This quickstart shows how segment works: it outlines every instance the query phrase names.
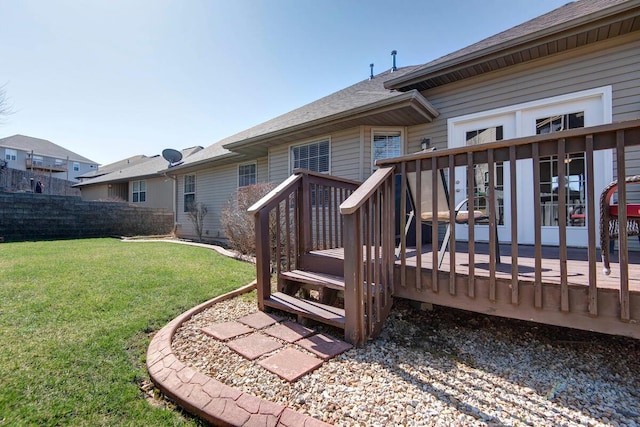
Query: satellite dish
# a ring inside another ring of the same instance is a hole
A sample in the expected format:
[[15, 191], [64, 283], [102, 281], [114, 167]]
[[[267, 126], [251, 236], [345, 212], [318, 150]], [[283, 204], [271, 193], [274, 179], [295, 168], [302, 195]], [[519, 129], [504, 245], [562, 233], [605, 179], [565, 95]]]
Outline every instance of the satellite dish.
[[177, 166], [182, 159], [182, 154], [178, 151], [174, 149], [169, 148], [162, 150], [162, 155], [164, 159], [168, 161], [169, 163], [168, 167], [170, 168], [174, 166]]

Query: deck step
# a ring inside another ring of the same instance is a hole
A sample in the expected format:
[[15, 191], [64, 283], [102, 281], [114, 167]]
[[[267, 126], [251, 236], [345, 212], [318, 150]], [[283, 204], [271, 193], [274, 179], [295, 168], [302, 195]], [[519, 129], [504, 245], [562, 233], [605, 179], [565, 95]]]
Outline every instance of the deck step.
[[323, 304], [318, 302], [300, 299], [281, 292], [273, 293], [268, 299], [264, 299], [265, 306], [289, 312], [296, 315], [300, 318], [306, 318], [344, 329], [345, 325], [345, 310], [343, 309]]
[[291, 281], [307, 284], [320, 287], [323, 287], [336, 290], [343, 291], [345, 286], [343, 277], [322, 273], [299, 270], [294, 270], [290, 271], [280, 273], [281, 278]]

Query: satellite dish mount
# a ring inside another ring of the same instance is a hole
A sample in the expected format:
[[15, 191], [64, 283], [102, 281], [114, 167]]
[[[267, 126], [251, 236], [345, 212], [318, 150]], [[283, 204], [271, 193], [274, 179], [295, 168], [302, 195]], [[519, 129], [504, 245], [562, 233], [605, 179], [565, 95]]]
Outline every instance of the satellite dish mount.
[[169, 162], [168, 168], [170, 168], [178, 165], [182, 163], [181, 161], [182, 159], [182, 154], [178, 151], [174, 149], [169, 148], [162, 150], [162, 154], [163, 158]]

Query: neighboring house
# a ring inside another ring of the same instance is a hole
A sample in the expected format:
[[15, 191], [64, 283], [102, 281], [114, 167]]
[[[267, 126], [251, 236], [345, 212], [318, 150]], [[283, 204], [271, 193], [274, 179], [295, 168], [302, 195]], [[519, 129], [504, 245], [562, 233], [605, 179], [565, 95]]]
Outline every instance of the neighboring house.
[[36, 177], [42, 177], [42, 181], [50, 177], [78, 183], [78, 176], [97, 170], [97, 163], [47, 140], [21, 135], [16, 135], [0, 139], [0, 150], [1, 160], [5, 161], [8, 168], [30, 172]]
[[[185, 201], [201, 202], [210, 208], [204, 227], [208, 236], [223, 237], [219, 211], [239, 186], [259, 182], [282, 182], [296, 167], [362, 181], [372, 173], [376, 160], [420, 151], [427, 143], [440, 148], [463, 146], [640, 118], [640, 2], [636, 0], [583, 0], [570, 3], [539, 17], [424, 65], [390, 70], [225, 139], [187, 159], [183, 164], [165, 172], [177, 178], [178, 188], [177, 212], [178, 234], [185, 237], [196, 236], [185, 214]], [[557, 157], [547, 157], [541, 161], [540, 209], [545, 211], [543, 244], [557, 244], [557, 203], [552, 196], [557, 190]], [[585, 205], [585, 156], [572, 155], [568, 176], [570, 205], [574, 208]], [[509, 166], [498, 163], [495, 170], [500, 198], [499, 221], [500, 242], [510, 241], [509, 191], [502, 183]], [[597, 153], [596, 188], [603, 188], [614, 176], [615, 162], [610, 152]], [[569, 241], [576, 245], [586, 245], [585, 224], [571, 223], [568, 232]], [[533, 223], [525, 208], [531, 197], [525, 199], [526, 191], [519, 191], [519, 224]], [[518, 168], [519, 182], [530, 182], [533, 171], [530, 161]], [[518, 238], [521, 243], [533, 242], [532, 227], [520, 227]], [[486, 186], [487, 169], [475, 171], [478, 187]], [[640, 173], [640, 159], [626, 167], [628, 175]], [[456, 189], [456, 196], [462, 197], [467, 191], [461, 186]]]
[[144, 155], [137, 155], [110, 164], [104, 165], [100, 165], [95, 169], [77, 177], [81, 182], [100, 176], [105, 175], [116, 170], [119, 170], [133, 165], [148, 159], [148, 157]]
[[[106, 166], [98, 171], [97, 176], [87, 179], [83, 176], [83, 181], [73, 186], [80, 189], [83, 200], [118, 200], [148, 207], [164, 208], [171, 211], [175, 211], [175, 191], [174, 180], [162, 172], [168, 166], [168, 162], [160, 155], [150, 157], [144, 156], [135, 156]], [[198, 146], [185, 149], [181, 151], [183, 158], [187, 158], [203, 148]]]

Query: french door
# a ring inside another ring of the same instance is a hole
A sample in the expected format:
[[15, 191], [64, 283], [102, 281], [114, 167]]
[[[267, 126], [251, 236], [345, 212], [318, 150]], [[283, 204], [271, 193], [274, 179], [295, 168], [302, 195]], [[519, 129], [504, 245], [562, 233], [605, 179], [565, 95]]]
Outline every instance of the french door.
[[[510, 200], [509, 163], [496, 163], [491, 172], [486, 165], [476, 165], [474, 173], [474, 194], [479, 198], [475, 208], [486, 209], [480, 200], [487, 192], [489, 174], [494, 174], [496, 200], [488, 203], [495, 203], [498, 233], [500, 242], [510, 242], [510, 207], [512, 202], [517, 204], [518, 218], [518, 243], [534, 244], [534, 228], [527, 225], [534, 224], [534, 211], [539, 210], [542, 220], [542, 244], [557, 245], [559, 241], [558, 228], [560, 215], [566, 216], [567, 240], [573, 246], [586, 246], [588, 241], [586, 225], [586, 161], [584, 153], [570, 153], [563, 159], [553, 156], [541, 158], [539, 164], [541, 181], [538, 189], [533, 187], [533, 163], [531, 159], [519, 160], [516, 165], [516, 183], [517, 201]], [[448, 120], [450, 147], [459, 147], [539, 134], [551, 133], [573, 128], [594, 126], [611, 122], [611, 87], [604, 87], [492, 111]], [[596, 192], [612, 180], [613, 172], [612, 153], [608, 150], [594, 153], [594, 181]], [[455, 194], [456, 203], [466, 197], [466, 167], [458, 167], [456, 171]], [[559, 210], [558, 190], [559, 175], [564, 170], [565, 174], [566, 198], [564, 211]], [[488, 241], [488, 226], [477, 225], [475, 234], [478, 241]], [[456, 236], [464, 240], [468, 234], [468, 225], [457, 225]], [[596, 223], [599, 219], [599, 212], [594, 212]]]

